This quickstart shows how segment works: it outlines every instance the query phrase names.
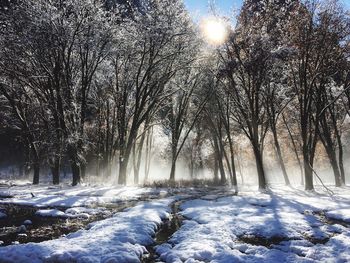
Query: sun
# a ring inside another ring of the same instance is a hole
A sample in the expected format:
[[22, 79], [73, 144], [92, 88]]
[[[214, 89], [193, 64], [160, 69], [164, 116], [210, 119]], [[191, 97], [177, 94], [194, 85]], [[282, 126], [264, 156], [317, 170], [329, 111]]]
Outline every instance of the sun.
[[224, 43], [226, 39], [228, 34], [227, 27], [224, 22], [218, 19], [214, 18], [208, 18], [204, 20], [203, 20], [201, 24], [201, 26], [202, 32], [206, 40], [209, 44], [216, 45], [220, 45]]

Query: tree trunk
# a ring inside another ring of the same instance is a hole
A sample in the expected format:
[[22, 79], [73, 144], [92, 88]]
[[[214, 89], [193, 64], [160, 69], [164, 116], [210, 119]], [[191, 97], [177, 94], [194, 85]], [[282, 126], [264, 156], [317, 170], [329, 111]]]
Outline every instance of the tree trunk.
[[256, 162], [256, 164], [258, 176], [259, 189], [263, 190], [266, 189], [266, 180], [265, 173], [263, 165], [262, 155], [260, 150], [258, 146], [253, 144], [253, 149]]
[[81, 178], [84, 179], [86, 178], [86, 163], [82, 163], [80, 166], [80, 170]]
[[341, 180], [342, 185], [346, 185], [345, 172], [344, 166], [343, 151], [343, 147], [340, 143], [339, 147], [338, 151], [339, 151], [338, 159], [340, 172]]
[[147, 131], [146, 147], [145, 168], [145, 175], [144, 182], [147, 183], [149, 178], [149, 174], [151, 161], [151, 154], [152, 142], [153, 130], [153, 126], [151, 129]]
[[58, 158], [56, 158], [54, 162], [51, 166], [50, 168], [52, 173], [52, 177], [53, 183], [54, 185], [58, 185], [60, 181], [60, 159]]
[[215, 149], [216, 157], [218, 165], [218, 168], [220, 172], [220, 184], [222, 184], [222, 185], [226, 183], [226, 177], [223, 162], [224, 153], [222, 148], [221, 148], [217, 138], [214, 133], [213, 135], [214, 147]]
[[[139, 174], [141, 163], [142, 156], [142, 152], [144, 144], [146, 138], [146, 134], [147, 124], [146, 122], [145, 127], [143, 133], [141, 137], [140, 142], [137, 149], [137, 152], [135, 148], [134, 154], [134, 158], [136, 158], [136, 160], [134, 160], [134, 184], [138, 184], [139, 182]], [[136, 145], [135, 143], [135, 147], [136, 149]]]
[[313, 181], [313, 176], [312, 163], [313, 163], [310, 157], [308, 152], [304, 149], [303, 151], [304, 165], [305, 184], [305, 190], [314, 190]]
[[336, 154], [333, 148], [328, 146], [324, 144], [325, 148], [326, 148], [326, 152], [330, 162], [333, 172], [335, 180], [335, 185], [336, 187], [340, 187], [342, 184], [342, 182], [340, 172], [338, 165], [337, 158], [336, 159]]
[[227, 166], [231, 182], [232, 184], [233, 178], [233, 173], [232, 173], [230, 161], [228, 155], [226, 151], [224, 149], [223, 153]]
[[274, 141], [276, 153], [280, 167], [281, 167], [282, 172], [285, 182], [285, 183], [288, 187], [290, 184], [290, 183], [286, 169], [284, 161], [282, 155], [280, 145], [278, 140], [277, 131], [274, 129], [272, 129], [272, 130]]
[[219, 183], [218, 170], [219, 170], [218, 161], [215, 157], [214, 163], [215, 161], [214, 168], [214, 183], [217, 184]]
[[233, 145], [231, 137], [231, 135], [228, 135], [229, 139], [229, 143], [231, 159], [231, 170], [232, 174], [231, 181], [232, 184], [235, 188], [237, 185], [237, 176], [235, 164], [234, 153]]
[[39, 184], [40, 168], [40, 164], [38, 160], [35, 160], [33, 164], [34, 175], [33, 176], [33, 184], [35, 185]]
[[178, 146], [179, 140], [179, 136], [175, 136], [176, 133], [173, 130], [172, 135], [172, 142], [171, 149], [172, 157], [171, 155], [172, 160], [172, 164], [170, 173], [170, 177], [169, 179], [171, 183], [176, 181], [175, 180], [176, 164], [177, 158]]
[[137, 156], [136, 151], [137, 145], [136, 147], [136, 142], [135, 142], [132, 148], [132, 155], [133, 165], [134, 179], [134, 183], [135, 185], [138, 184], [139, 178], [139, 171], [137, 165]]
[[220, 153], [219, 159], [218, 161], [220, 173], [220, 181], [221, 185], [227, 184], [226, 183], [226, 177], [223, 163], [222, 158], [222, 156], [223, 158], [222, 153]]
[[343, 160], [344, 160], [343, 153], [343, 147], [342, 143], [341, 136], [338, 131], [337, 133], [336, 131], [336, 135], [338, 146], [338, 159], [340, 174], [341, 180], [341, 184], [344, 185], [345, 185], [345, 172]]
[[81, 182], [80, 171], [80, 167], [78, 162], [74, 160], [72, 161], [71, 162], [72, 178], [73, 179], [72, 182], [72, 186], [76, 186], [77, 185]]
[[173, 158], [171, 167], [170, 176], [170, 182], [175, 182], [176, 165], [176, 160]]
[[128, 161], [125, 157], [124, 159], [123, 156], [120, 156], [119, 159], [119, 169], [118, 184], [122, 185], [126, 185], [126, 177]]

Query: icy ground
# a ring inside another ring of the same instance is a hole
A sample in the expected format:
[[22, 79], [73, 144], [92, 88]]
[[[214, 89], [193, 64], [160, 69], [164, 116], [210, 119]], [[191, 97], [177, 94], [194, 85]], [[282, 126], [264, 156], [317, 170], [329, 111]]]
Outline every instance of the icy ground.
[[350, 216], [350, 188], [332, 189], [337, 193], [332, 197], [322, 194], [283, 187], [283, 189], [273, 189], [267, 193], [262, 193], [251, 191], [245, 191], [236, 196], [210, 200], [199, 199], [186, 202], [181, 206], [182, 214], [186, 219], [181, 227], [171, 238], [168, 243], [158, 246], [156, 250], [162, 260], [166, 262], [292, 262], [350, 262], [350, 229], [348, 224]]
[[169, 206], [173, 199], [169, 198], [163, 200], [140, 204], [123, 212], [117, 213], [112, 217], [89, 225], [88, 229], [79, 231], [58, 239], [42, 242], [37, 244], [33, 243], [9, 246], [0, 248], [0, 262], [80, 262], [85, 263], [92, 262], [138, 262], [142, 256], [146, 251], [145, 246], [152, 244], [155, 233], [162, 220], [169, 216]]
[[[336, 195], [330, 196], [319, 187], [316, 192], [306, 192], [298, 188], [272, 187], [267, 193], [261, 193], [251, 188], [241, 189], [238, 196], [222, 196], [233, 193], [223, 189], [191, 189], [183, 190], [128, 187], [72, 187], [68, 186], [54, 187], [44, 186], [19, 185], [15, 186], [0, 186], [0, 203], [24, 204], [39, 207], [41, 216], [73, 217], [77, 215], [94, 213], [110, 202], [141, 199], [145, 200], [125, 210], [114, 214], [109, 218], [90, 224], [87, 228], [58, 239], [36, 243], [23, 244], [0, 247], [0, 262], [140, 262], [152, 245], [161, 262], [184, 262], [188, 263], [203, 262], [350, 262], [350, 187], [332, 188]], [[164, 243], [156, 245], [153, 240], [163, 221], [172, 216], [173, 203], [181, 204], [179, 213], [183, 216], [182, 226]], [[54, 209], [54, 206], [67, 208], [64, 213]], [[145, 196], [155, 196], [154, 200], [148, 200]]]
[[12, 203], [20, 205], [27, 205], [37, 207], [70, 207], [91, 206], [112, 203], [135, 200], [142, 198], [143, 195], [162, 195], [162, 190], [149, 188], [131, 187], [118, 187], [96, 186], [77, 186], [73, 187], [67, 184], [67, 185], [54, 186], [44, 185], [35, 186], [29, 183], [24, 183], [16, 182], [12, 185], [9, 181], [0, 185], [0, 203]]

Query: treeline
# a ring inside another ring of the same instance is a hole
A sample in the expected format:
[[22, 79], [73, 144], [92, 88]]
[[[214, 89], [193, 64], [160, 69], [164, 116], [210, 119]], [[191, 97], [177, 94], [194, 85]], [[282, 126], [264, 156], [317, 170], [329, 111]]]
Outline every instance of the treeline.
[[[85, 178], [86, 166], [93, 163], [103, 176], [110, 177], [113, 169], [118, 169], [118, 184], [125, 184], [131, 175], [137, 185], [142, 172], [147, 182], [150, 166], [151, 150], [158, 147], [154, 144], [155, 128], [161, 129], [168, 139], [170, 171], [169, 179], [174, 182], [179, 158], [185, 154], [191, 173], [206, 166], [214, 170], [214, 178], [217, 183], [237, 185], [236, 164], [237, 138], [243, 135], [248, 138], [255, 158], [260, 188], [265, 188], [267, 184], [263, 158], [265, 137], [271, 133], [277, 158], [286, 184], [290, 184], [283, 155], [280, 134], [286, 131], [293, 146], [290, 150], [303, 170], [306, 190], [313, 189], [314, 162], [317, 144], [323, 145], [333, 170], [337, 187], [345, 183], [345, 175], [343, 159], [342, 126], [350, 108], [349, 41], [350, 32], [349, 13], [334, 1], [245, 1], [233, 27], [227, 23], [228, 36], [225, 43], [217, 47], [207, 46], [181, 0], [114, 1], [81, 0], [31, 0], [9, 3], [1, 10], [0, 53], [0, 77], [1, 127], [17, 130], [22, 143], [29, 153], [28, 158], [34, 172], [33, 183], [39, 183], [40, 167], [45, 164], [51, 168], [54, 184], [58, 184], [63, 161], [70, 163], [74, 186]], [[210, 148], [210, 160], [203, 161], [203, 148]]]

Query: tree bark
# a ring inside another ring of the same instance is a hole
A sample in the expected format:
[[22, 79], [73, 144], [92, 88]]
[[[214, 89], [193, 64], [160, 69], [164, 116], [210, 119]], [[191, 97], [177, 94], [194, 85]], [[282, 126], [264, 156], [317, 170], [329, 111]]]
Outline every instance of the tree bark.
[[258, 179], [259, 189], [263, 190], [266, 189], [266, 182], [265, 173], [263, 165], [262, 155], [260, 150], [258, 146], [254, 145], [253, 144], [253, 149], [256, 162], [257, 171], [258, 175]]
[[338, 147], [338, 159], [340, 174], [341, 180], [341, 184], [344, 185], [345, 185], [345, 172], [343, 160], [344, 160], [343, 152], [343, 148], [341, 136], [340, 132], [337, 129], [336, 132], [336, 136]]
[[313, 160], [311, 160], [310, 156], [307, 149], [305, 150], [304, 148], [303, 152], [304, 164], [305, 186], [305, 190], [314, 190], [313, 181], [313, 173], [312, 166]]
[[72, 182], [72, 186], [76, 186], [77, 185], [81, 182], [80, 171], [80, 167], [78, 162], [74, 160], [71, 160], [72, 180], [73, 178]]
[[52, 173], [52, 177], [53, 183], [54, 185], [58, 185], [60, 181], [60, 160], [57, 158], [56, 158], [50, 168]]
[[340, 187], [342, 184], [342, 182], [337, 160], [335, 150], [331, 147], [330, 147], [325, 144], [324, 145], [325, 149], [326, 147], [326, 152], [330, 162], [333, 172], [335, 180], [335, 185], [336, 187]]
[[173, 159], [172, 162], [170, 174], [170, 180], [171, 184], [173, 182], [175, 182], [176, 165], [176, 160]]
[[237, 186], [238, 182], [237, 184], [237, 175], [236, 171], [235, 162], [234, 152], [232, 140], [230, 135], [228, 135], [229, 139], [229, 143], [231, 159], [231, 167], [232, 175], [231, 182], [233, 186]]
[[126, 185], [127, 171], [128, 161], [128, 157], [119, 156], [119, 169], [118, 184], [122, 185]]
[[81, 165], [80, 163], [80, 174], [82, 179], [85, 179], [86, 177], [86, 163], [82, 163]]
[[35, 185], [39, 184], [40, 168], [40, 164], [39, 160], [35, 160], [33, 164], [33, 170], [34, 174], [33, 175], [33, 184]]
[[145, 175], [144, 182], [147, 183], [149, 178], [149, 174], [151, 161], [151, 154], [152, 142], [153, 130], [153, 126], [147, 133], [146, 145], [146, 149], [145, 166]]
[[219, 183], [218, 170], [219, 170], [218, 161], [215, 156], [214, 165], [214, 183], [217, 184]]
[[289, 178], [287, 173], [284, 161], [282, 155], [280, 145], [278, 139], [277, 131], [274, 129], [272, 129], [272, 130], [274, 141], [276, 153], [280, 167], [281, 167], [282, 172], [285, 182], [285, 183], [288, 187], [290, 184]]

